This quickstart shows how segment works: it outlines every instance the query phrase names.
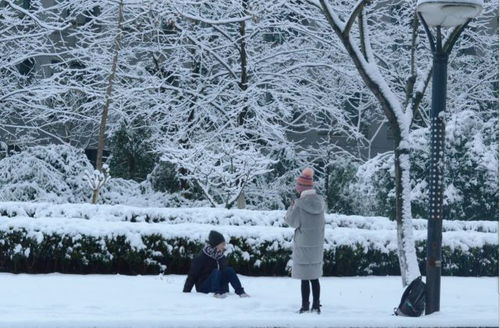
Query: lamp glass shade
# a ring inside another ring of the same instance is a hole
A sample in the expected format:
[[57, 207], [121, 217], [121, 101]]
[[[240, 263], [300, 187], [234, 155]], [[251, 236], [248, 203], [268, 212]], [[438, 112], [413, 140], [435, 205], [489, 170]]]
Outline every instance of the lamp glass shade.
[[483, 6], [483, 0], [419, 0], [417, 6], [417, 10], [423, 17], [426, 22], [429, 26], [453, 27], [466, 23], [469, 19], [477, 17], [481, 13]]

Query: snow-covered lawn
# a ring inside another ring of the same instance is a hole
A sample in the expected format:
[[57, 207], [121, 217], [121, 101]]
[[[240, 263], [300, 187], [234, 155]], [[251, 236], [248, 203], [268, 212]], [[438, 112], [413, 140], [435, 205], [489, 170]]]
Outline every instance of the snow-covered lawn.
[[398, 304], [402, 291], [399, 277], [364, 277], [346, 278], [330, 277], [321, 279], [323, 314], [294, 314], [300, 305], [299, 282], [290, 278], [256, 277], [241, 277], [243, 284], [251, 298], [241, 299], [234, 294], [222, 300], [203, 294], [185, 294], [181, 292], [185, 276], [172, 275], [163, 277], [155, 276], [77, 275], [50, 274], [46, 275], [0, 274], [0, 327], [38, 327], [63, 328], [118, 327], [122, 328], [169, 327], [498, 327], [498, 278], [443, 277], [441, 312], [427, 317], [407, 318], [391, 316], [393, 307]]

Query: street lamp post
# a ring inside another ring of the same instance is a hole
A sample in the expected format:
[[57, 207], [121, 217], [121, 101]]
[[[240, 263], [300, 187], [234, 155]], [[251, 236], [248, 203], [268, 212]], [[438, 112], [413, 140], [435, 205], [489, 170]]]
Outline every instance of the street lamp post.
[[[431, 129], [430, 146], [431, 150], [430, 161], [430, 166], [428, 171], [429, 195], [430, 202], [428, 216], [426, 276], [426, 304], [425, 313], [430, 314], [440, 310], [441, 255], [442, 235], [444, 174], [444, 164], [443, 159], [444, 151], [445, 131], [444, 114], [446, 105], [447, 71], [448, 56], [461, 33], [470, 21], [482, 11], [483, 0], [419, 0], [417, 6], [417, 12], [428, 37], [433, 55], [432, 96], [430, 117], [431, 121]], [[441, 30], [448, 27], [454, 28], [446, 40], [443, 40]], [[436, 36], [432, 36], [431, 27], [436, 27]]]

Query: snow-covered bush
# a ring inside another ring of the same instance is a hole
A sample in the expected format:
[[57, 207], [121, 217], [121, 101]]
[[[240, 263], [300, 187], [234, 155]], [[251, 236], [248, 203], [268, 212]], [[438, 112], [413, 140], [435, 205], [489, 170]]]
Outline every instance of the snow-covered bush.
[[[161, 272], [183, 274], [187, 272], [191, 258], [202, 248], [208, 231], [214, 226], [195, 224], [166, 224], [123, 222], [99, 222], [82, 219], [39, 218], [21, 218], [0, 219], [0, 267], [2, 271], [39, 273], [43, 272], [153, 274]], [[327, 232], [324, 259], [324, 274], [328, 276], [379, 275], [399, 275], [399, 268], [394, 230], [365, 232], [358, 229], [339, 229]], [[218, 226], [219, 230], [227, 236], [229, 261], [241, 274], [285, 276], [289, 274], [288, 264], [291, 254], [293, 230], [289, 228], [249, 227], [245, 230], [240, 226]], [[473, 232], [446, 232], [444, 236], [443, 259], [443, 274], [449, 275], [498, 276], [498, 242], [496, 234]], [[420, 237], [417, 242], [417, 248], [421, 269], [425, 268], [425, 242]]]
[[[89, 178], [96, 183], [91, 177], [95, 175], [96, 180], [101, 176], [100, 172], [95, 173], [92, 165], [82, 150], [68, 145], [50, 145], [32, 147], [20, 152], [4, 158], [0, 160], [0, 201], [27, 201], [61, 203], [87, 203], [92, 195], [89, 185]], [[158, 192], [152, 189], [150, 181], [139, 182], [118, 178], [110, 178], [101, 188], [98, 203], [115, 204], [125, 204], [143, 206], [166, 206], [170, 207], [187, 206], [197, 206], [206, 205], [208, 202], [194, 201], [189, 201], [179, 192], [172, 193]]]
[[[89, 203], [79, 204], [63, 204], [20, 202], [0, 202], [0, 216], [11, 218], [19, 217], [80, 219], [113, 222], [138, 222], [155, 223], [162, 222], [170, 224], [190, 223], [203, 224], [209, 224], [215, 226], [238, 226], [287, 227], [284, 221], [285, 211], [266, 211], [214, 208], [210, 208], [206, 202], [204, 207], [185, 208], [143, 207], [121, 205], [129, 200], [124, 198], [120, 205], [101, 205], [95, 206]], [[370, 217], [353, 215], [327, 214], [325, 217], [326, 227], [330, 229], [345, 228], [365, 230], [396, 230], [396, 223], [387, 218], [378, 216]], [[492, 221], [473, 221], [443, 220], [443, 231], [469, 232], [473, 231], [496, 234], [498, 230], [498, 222]], [[417, 231], [427, 231], [427, 219], [412, 219], [413, 228]], [[130, 180], [123, 180], [122, 188], [136, 188], [137, 185], [129, 184]]]
[[[496, 118], [484, 121], [479, 113], [467, 110], [450, 115], [446, 128], [445, 155], [445, 187], [444, 191], [445, 217], [467, 220], [485, 219], [498, 220], [498, 157], [497, 122]], [[428, 208], [427, 181], [425, 180], [427, 171], [426, 166], [430, 156], [428, 144], [429, 134], [429, 129], [420, 129], [413, 132], [412, 152], [413, 164], [413, 210], [415, 215], [426, 218]]]
[[[214, 226], [243, 226], [247, 227], [256, 226], [274, 228], [287, 226], [284, 221], [285, 211], [279, 210], [274, 211], [210, 208], [206, 202], [204, 207], [186, 208], [142, 207], [123, 205], [130, 199], [123, 199], [120, 205], [93, 205], [88, 203], [80, 204], [62, 204], [19, 202], [0, 202], [0, 216], [9, 218], [22, 217], [42, 218], [53, 217], [72, 219], [80, 219], [113, 222], [135, 222], [177, 224], [185, 223], [208, 224]], [[345, 228], [377, 231], [396, 230], [396, 223], [385, 217], [372, 217], [336, 214], [326, 214], [325, 219], [327, 229]], [[498, 222], [492, 221], [473, 221], [443, 220], [443, 231], [468, 232], [473, 231], [496, 234], [498, 230]], [[413, 219], [412, 223], [415, 231], [427, 231], [427, 219]], [[122, 180], [122, 188], [136, 188], [138, 185], [130, 184], [130, 180]]]
[[110, 139], [109, 142], [109, 149], [112, 155], [109, 161], [110, 173], [112, 177], [134, 180], [138, 182], [145, 180], [147, 176], [153, 169], [157, 160], [157, 154], [153, 153], [152, 145], [150, 141], [151, 135], [150, 131], [142, 121], [135, 121], [131, 122], [123, 122]]
[[[285, 226], [283, 222], [284, 211], [258, 211], [216, 208], [143, 208], [120, 205], [63, 204], [59, 205], [44, 203], [5, 202], [0, 204], [0, 270], [17, 272], [123, 273], [136, 274], [158, 273], [166, 269], [168, 273], [186, 273], [191, 258], [203, 246], [208, 232], [216, 227], [229, 241], [228, 250], [230, 262], [241, 273], [255, 275], [288, 275], [287, 263], [290, 259], [293, 235], [293, 229]], [[325, 275], [398, 275], [399, 271], [397, 255], [396, 224], [387, 218], [350, 216], [331, 214], [326, 217], [327, 225], [325, 231]], [[498, 223], [489, 221], [447, 221], [443, 221], [443, 273], [450, 275], [498, 275]], [[413, 220], [421, 269], [425, 267], [426, 220]]]
[[394, 159], [392, 152], [387, 152], [376, 156], [359, 166], [354, 179], [349, 185], [347, 189], [348, 193], [347, 197], [351, 199], [352, 203], [352, 207], [355, 214], [364, 215], [376, 215], [385, 216], [393, 218], [395, 213], [394, 194], [394, 167], [393, 163]]
[[[498, 206], [498, 148], [497, 132], [498, 126], [496, 118], [484, 121], [479, 113], [472, 111], [463, 111], [451, 115], [446, 125], [445, 172], [445, 189], [444, 193], [445, 215], [446, 219], [475, 220], [497, 220], [499, 215]], [[391, 152], [376, 156], [359, 167], [355, 180], [350, 186], [350, 194], [356, 214], [390, 216], [394, 214], [394, 173], [393, 164], [394, 158]], [[426, 179], [427, 173], [427, 165], [430, 155], [428, 146], [429, 132], [427, 128], [421, 128], [412, 132], [411, 155], [412, 210], [414, 217], [427, 217], [428, 206], [427, 185]]]
[[328, 173], [327, 188], [325, 194], [328, 210], [331, 213], [354, 214], [360, 213], [357, 207], [353, 207], [353, 201], [350, 196], [349, 191], [349, 187], [355, 178], [360, 164], [347, 158], [339, 157], [329, 163], [330, 169]]
[[447, 173], [445, 189], [446, 209], [446, 217], [451, 218], [457, 218], [471, 220], [480, 219], [487, 219], [498, 220], [499, 215], [498, 192], [499, 183], [498, 176], [498, 121], [496, 117], [485, 121], [480, 112], [468, 111], [463, 111], [453, 115], [447, 123], [446, 134], [446, 147], [445, 151], [446, 157], [445, 169]]
[[97, 169], [90, 171], [85, 172], [84, 178], [90, 188], [92, 192], [92, 199], [91, 201], [93, 205], [97, 203], [98, 196], [101, 189], [110, 179], [109, 168], [107, 164], [103, 164], [101, 170], [97, 170]]
[[5, 201], [11, 200], [65, 202], [82, 202], [87, 200], [89, 196], [88, 188], [84, 180], [84, 172], [93, 168], [82, 150], [66, 145], [49, 145], [32, 147], [0, 160], [0, 200]]
[[167, 162], [158, 162], [154, 167], [150, 174], [147, 177], [147, 179], [152, 186], [153, 190], [161, 192], [169, 192], [174, 193], [180, 191], [180, 182], [176, 174], [176, 170], [175, 165]]
[[150, 206], [158, 207], [162, 206], [167, 207], [180, 207], [207, 206], [209, 205], [208, 201], [202, 200], [189, 200], [180, 192], [171, 193], [154, 191], [149, 181], [146, 181], [139, 183], [133, 180], [129, 180], [118, 178], [113, 178], [102, 188], [99, 202], [102, 204], [116, 205], [121, 204], [152, 207]]

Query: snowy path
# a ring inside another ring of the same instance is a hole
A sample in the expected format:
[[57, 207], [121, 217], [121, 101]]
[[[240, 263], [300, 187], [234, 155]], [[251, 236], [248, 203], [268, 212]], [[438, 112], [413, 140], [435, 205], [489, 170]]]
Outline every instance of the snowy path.
[[251, 298], [241, 299], [234, 295], [222, 300], [196, 293], [186, 294], [181, 293], [184, 276], [166, 276], [161, 279], [157, 276], [67, 275], [58, 274], [38, 275], [26, 275], [0, 274], [0, 327], [40, 327], [63, 328], [118, 327], [122, 328], [163, 327], [429, 327], [498, 327], [498, 278], [473, 278], [443, 277], [442, 312], [428, 317], [414, 318], [391, 317], [392, 308], [397, 305], [402, 291], [398, 277], [322, 278], [322, 292], [323, 314], [296, 314], [299, 304], [299, 283], [289, 278], [242, 277], [242, 281]]

